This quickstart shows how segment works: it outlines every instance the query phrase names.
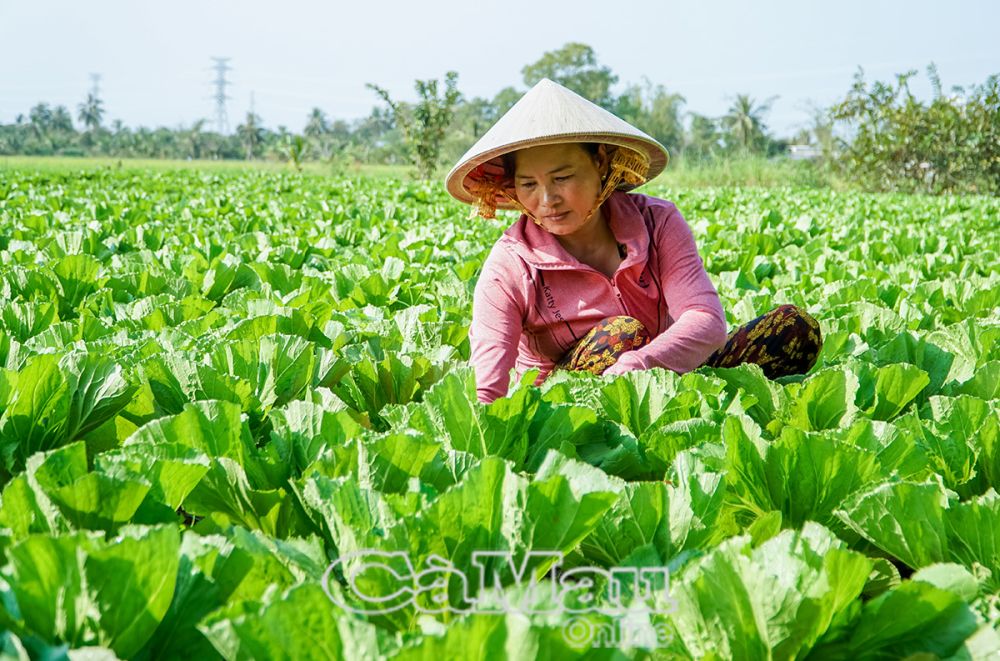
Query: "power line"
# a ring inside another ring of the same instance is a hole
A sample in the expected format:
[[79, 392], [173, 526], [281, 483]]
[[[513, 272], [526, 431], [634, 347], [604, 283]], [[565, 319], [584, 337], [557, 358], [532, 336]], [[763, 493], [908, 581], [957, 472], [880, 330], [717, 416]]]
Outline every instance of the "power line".
[[216, 108], [215, 115], [217, 132], [221, 134], [227, 134], [229, 130], [226, 102], [231, 97], [226, 94], [226, 86], [230, 83], [225, 76], [227, 71], [233, 70], [228, 64], [231, 58], [213, 57], [214, 65], [216, 76], [214, 83], [216, 91], [214, 97], [216, 104]]

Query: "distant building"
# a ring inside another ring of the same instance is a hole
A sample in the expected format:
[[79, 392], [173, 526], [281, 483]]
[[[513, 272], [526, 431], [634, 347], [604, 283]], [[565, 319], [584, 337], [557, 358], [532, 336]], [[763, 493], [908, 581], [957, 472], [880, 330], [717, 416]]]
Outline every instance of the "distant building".
[[822, 155], [822, 151], [820, 147], [812, 145], [793, 144], [788, 147], [789, 158], [793, 160], [812, 160], [820, 158]]

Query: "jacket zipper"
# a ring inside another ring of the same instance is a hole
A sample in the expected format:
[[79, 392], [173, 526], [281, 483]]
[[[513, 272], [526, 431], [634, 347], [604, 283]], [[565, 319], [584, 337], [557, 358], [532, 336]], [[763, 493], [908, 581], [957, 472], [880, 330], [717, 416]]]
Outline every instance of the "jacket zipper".
[[613, 291], [615, 295], [622, 315], [627, 315], [627, 310], [626, 310], [622, 296], [617, 286], [612, 279], [610, 280], [610, 284]]
[[609, 277], [597, 270], [589, 266], [588, 269], [597, 275], [609, 285], [616, 299], [620, 311], [622, 315], [628, 315], [624, 302], [624, 301], [619, 289], [616, 284], [613, 277]]

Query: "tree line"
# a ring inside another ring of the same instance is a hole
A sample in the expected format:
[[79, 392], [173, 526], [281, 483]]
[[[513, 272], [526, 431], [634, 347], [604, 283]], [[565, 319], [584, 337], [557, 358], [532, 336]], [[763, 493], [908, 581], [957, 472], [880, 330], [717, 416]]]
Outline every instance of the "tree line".
[[[428, 109], [435, 113], [441, 156], [457, 157], [527, 90], [544, 77], [552, 78], [643, 129], [664, 144], [675, 156], [708, 157], [739, 151], [768, 154], [783, 152], [787, 140], [776, 140], [768, 131], [764, 120], [771, 102], [759, 102], [746, 95], [737, 95], [728, 113], [720, 118], [684, 112], [684, 97], [649, 82], [627, 85], [621, 95], [611, 92], [619, 77], [598, 62], [592, 47], [573, 42], [522, 68], [524, 88], [505, 87], [491, 98], [467, 97], [457, 90], [457, 75], [449, 73], [438, 92], [439, 81], [416, 81], [417, 103], [394, 102], [383, 89], [372, 83], [373, 97], [386, 105], [374, 107], [368, 116], [354, 121], [332, 120], [318, 107], [309, 112], [304, 130], [298, 135], [285, 127], [267, 128], [258, 114], [247, 113], [232, 135], [223, 135], [211, 130], [205, 119], [183, 128], [129, 128], [119, 121], [105, 122], [107, 114], [102, 100], [91, 94], [78, 108], [78, 129], [68, 108], [40, 103], [8, 125], [0, 126], [0, 154], [97, 155], [161, 158], [251, 159], [288, 156], [295, 148], [295, 136], [303, 138], [301, 158], [324, 160], [337, 156], [365, 163], [408, 163], [415, 138], [406, 136], [420, 125], [408, 122], [410, 116]], [[441, 93], [440, 104], [429, 102]]]
[[258, 114], [247, 113], [231, 135], [209, 130], [204, 119], [182, 128], [132, 129], [115, 120], [106, 126], [104, 102], [92, 94], [77, 107], [78, 130], [67, 107], [39, 103], [10, 125], [0, 125], [0, 154], [133, 157], [189, 159], [278, 159], [300, 164], [306, 160], [346, 163], [412, 164], [421, 176], [430, 177], [443, 165], [454, 161], [531, 87], [543, 78], [550, 78], [625, 119], [665, 145], [676, 161], [704, 162], [743, 156], [771, 157], [786, 153], [789, 144], [811, 144], [829, 167], [866, 188], [885, 190], [1000, 192], [1000, 83], [996, 75], [969, 89], [955, 87], [945, 94], [933, 65], [928, 70], [935, 96], [928, 104], [920, 101], [908, 90], [913, 71], [897, 76], [896, 84], [876, 82], [868, 86], [860, 70], [844, 99], [831, 107], [814, 109], [808, 127], [781, 139], [767, 127], [767, 115], [776, 98], [760, 99], [737, 93], [723, 116], [711, 116], [685, 110], [685, 97], [649, 81], [626, 84], [620, 93], [613, 92], [620, 80], [587, 44], [571, 43], [545, 54], [521, 70], [524, 88], [504, 87], [491, 98], [467, 97], [458, 90], [458, 74], [449, 71], [442, 80], [415, 80], [416, 102], [399, 102], [377, 84], [367, 85], [379, 103], [367, 116], [353, 121], [331, 120], [321, 108], [312, 108], [301, 134], [284, 127], [267, 128]]

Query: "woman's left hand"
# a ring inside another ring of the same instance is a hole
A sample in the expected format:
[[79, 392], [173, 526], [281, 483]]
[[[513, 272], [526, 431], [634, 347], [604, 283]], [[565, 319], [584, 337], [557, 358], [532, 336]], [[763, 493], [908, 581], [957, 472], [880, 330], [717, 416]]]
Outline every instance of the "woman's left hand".
[[607, 376], [611, 376], [623, 374], [632, 370], [628, 366], [624, 364], [620, 361], [613, 364], [607, 368], [602, 372], [602, 375]]

